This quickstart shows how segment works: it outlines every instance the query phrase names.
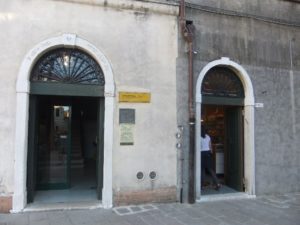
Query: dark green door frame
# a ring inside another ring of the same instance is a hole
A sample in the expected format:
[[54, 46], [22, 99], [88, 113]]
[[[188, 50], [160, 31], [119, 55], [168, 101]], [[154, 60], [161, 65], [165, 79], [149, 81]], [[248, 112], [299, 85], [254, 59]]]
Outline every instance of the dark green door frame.
[[104, 97], [104, 86], [95, 85], [81, 84], [69, 84], [63, 83], [37, 82], [32, 82], [30, 85], [30, 94], [41, 95], [49, 95], [70, 96], [79, 96], [98, 97]]
[[97, 167], [96, 165], [97, 171], [96, 175], [97, 177], [97, 197], [99, 200], [102, 199], [103, 178], [103, 173], [104, 153], [104, 98], [100, 98], [98, 103], [97, 130]]
[[29, 117], [28, 138], [28, 150], [29, 148], [27, 159], [27, 185], [26, 183], [27, 189], [27, 201], [28, 203], [33, 202], [36, 187], [37, 159], [37, 153], [38, 131], [37, 133], [38, 127], [38, 122], [37, 122], [39, 118], [37, 111], [38, 101], [37, 97], [32, 95], [30, 96], [29, 109]]
[[225, 183], [230, 187], [239, 191], [244, 191], [244, 153], [244, 145], [243, 134], [244, 134], [242, 109], [244, 105], [244, 98], [230, 97], [226, 97], [204, 96], [202, 94], [202, 104], [206, 105], [227, 106], [225, 112], [225, 118], [227, 118], [225, 122], [226, 131], [225, 134], [225, 141], [227, 147], [224, 160], [225, 160]]
[[243, 106], [244, 104], [244, 98], [238, 98], [222, 97], [206, 96], [202, 96], [202, 104], [213, 105], [226, 105], [239, 106]]
[[[27, 180], [28, 202], [32, 202], [34, 197], [34, 193], [36, 189], [37, 153], [37, 117], [37, 108], [38, 96], [45, 95], [56, 96], [60, 96], [99, 97], [98, 116], [98, 132], [97, 139], [98, 137], [97, 154], [97, 195], [98, 199], [102, 199], [103, 177], [103, 168], [104, 128], [104, 86], [97, 85], [79, 84], [56, 83], [56, 82], [51, 83], [49, 82], [32, 82], [30, 85], [30, 111], [29, 115], [28, 146], [27, 176]], [[65, 188], [65, 185], [55, 185], [53, 186], [49, 185], [44, 188], [50, 189], [54, 188], [58, 189]], [[70, 142], [68, 146], [71, 146], [71, 136], [68, 141]], [[68, 179], [70, 182], [70, 174], [68, 171]], [[68, 161], [70, 161], [70, 151], [68, 157]], [[70, 170], [70, 164], [67, 169]]]
[[243, 183], [244, 171], [243, 136], [242, 107], [228, 107], [225, 112], [226, 124], [225, 123], [226, 129], [226, 141], [225, 164], [225, 181], [228, 186], [238, 191], [244, 191]]

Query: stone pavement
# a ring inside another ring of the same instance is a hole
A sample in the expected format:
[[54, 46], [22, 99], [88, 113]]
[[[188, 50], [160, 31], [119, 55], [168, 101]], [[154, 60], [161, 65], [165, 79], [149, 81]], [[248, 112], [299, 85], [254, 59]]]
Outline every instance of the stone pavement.
[[233, 200], [197, 203], [192, 205], [175, 203], [169, 204], [153, 204], [137, 206], [120, 207], [108, 210], [104, 209], [82, 210], [49, 211], [47, 212], [30, 212], [15, 214], [0, 214], [0, 225], [71, 225], [300, 225], [300, 193], [259, 197], [255, 199]]

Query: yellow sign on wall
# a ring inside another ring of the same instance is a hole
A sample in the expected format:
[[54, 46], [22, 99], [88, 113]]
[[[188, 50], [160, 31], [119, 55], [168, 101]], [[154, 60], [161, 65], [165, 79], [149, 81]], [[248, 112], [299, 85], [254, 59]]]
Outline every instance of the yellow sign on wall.
[[119, 102], [139, 103], [150, 103], [151, 95], [150, 93], [134, 92], [119, 92]]

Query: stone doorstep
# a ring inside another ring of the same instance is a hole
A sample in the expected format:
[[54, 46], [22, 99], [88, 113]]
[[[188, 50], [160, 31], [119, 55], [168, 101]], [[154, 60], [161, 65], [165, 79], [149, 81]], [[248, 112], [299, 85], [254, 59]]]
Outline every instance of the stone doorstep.
[[[128, 208], [129, 213], [144, 212], [149, 210], [153, 210], [154, 207], [152, 205], [134, 206], [133, 205], [145, 204], [149, 203], [158, 202], [156, 203], [162, 202], [166, 203], [167, 202], [176, 202], [176, 187], [170, 187], [168, 188], [162, 188], [153, 190], [141, 191], [134, 191], [130, 192], [120, 193], [116, 196], [115, 202], [117, 206], [129, 206], [124, 208]], [[75, 208], [80, 209], [87, 208], [82, 205], [78, 206], [78, 205], [74, 206], [64, 205], [50, 205], [52, 206], [45, 205], [41, 206], [33, 204], [28, 206], [24, 211], [43, 211], [63, 209], [73, 209]], [[0, 196], [0, 213], [9, 213], [12, 208], [12, 196]], [[100, 206], [97, 204], [96, 209]], [[89, 205], [88, 208], [92, 206]], [[122, 213], [122, 211], [124, 210], [120, 209]], [[125, 213], [126, 209], [125, 209], [124, 214]]]
[[12, 197], [10, 196], [0, 196], [0, 213], [9, 213], [12, 208]]
[[24, 210], [24, 212], [38, 212], [49, 211], [53, 211], [62, 210], [60, 211], [69, 210], [86, 210], [103, 208], [102, 203], [98, 201], [93, 201], [95, 202], [81, 202], [61, 203], [32, 203], [28, 204]]

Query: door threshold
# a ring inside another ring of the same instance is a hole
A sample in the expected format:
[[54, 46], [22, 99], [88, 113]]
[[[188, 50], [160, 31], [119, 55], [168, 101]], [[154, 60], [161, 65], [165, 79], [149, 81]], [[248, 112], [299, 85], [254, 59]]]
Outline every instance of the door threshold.
[[88, 209], [92, 209], [103, 208], [102, 202], [100, 201], [93, 201], [91, 202], [73, 202], [49, 203], [31, 203], [27, 205], [23, 212], [35, 212], [46, 211], [65, 210], [71, 210]]
[[202, 196], [201, 195], [200, 199], [196, 199], [196, 202], [200, 203], [203, 202], [222, 201], [225, 200], [231, 200], [248, 199], [252, 199], [256, 198], [256, 195], [251, 195], [246, 193], [238, 192], [240, 193], [236, 193], [218, 194], [214, 194]]

